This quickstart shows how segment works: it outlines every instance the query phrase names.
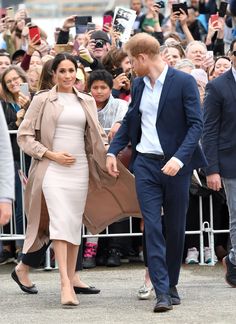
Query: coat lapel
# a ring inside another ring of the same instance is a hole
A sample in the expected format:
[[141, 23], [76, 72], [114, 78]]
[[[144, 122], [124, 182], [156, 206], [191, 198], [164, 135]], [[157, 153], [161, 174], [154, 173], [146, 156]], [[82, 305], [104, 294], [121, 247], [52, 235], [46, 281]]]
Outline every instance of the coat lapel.
[[138, 115], [139, 113], [139, 109], [145, 83], [144, 84], [143, 78], [139, 78], [137, 81], [137, 84], [135, 84], [132, 93], [132, 100], [129, 107], [129, 113], [132, 114]]
[[227, 75], [226, 75], [228, 82], [229, 88], [231, 91], [233, 96], [234, 96], [236, 102], [236, 84], [232, 71], [232, 69], [231, 69], [225, 73], [227, 73]]
[[173, 81], [174, 71], [172, 68], [168, 68], [167, 74], [165, 79], [161, 94], [161, 96], [159, 104], [157, 116], [157, 121], [159, 117], [162, 110], [164, 106], [165, 101], [171, 85]]

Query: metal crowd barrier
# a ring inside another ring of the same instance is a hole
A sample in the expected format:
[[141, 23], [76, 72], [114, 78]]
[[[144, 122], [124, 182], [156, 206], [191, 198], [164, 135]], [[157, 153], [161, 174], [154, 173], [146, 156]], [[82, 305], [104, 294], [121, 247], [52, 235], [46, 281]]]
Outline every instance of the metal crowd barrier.
[[[199, 197], [199, 220], [200, 226], [198, 230], [185, 232], [186, 235], [199, 235], [200, 245], [200, 260], [199, 265], [206, 265], [204, 262], [204, 233], [207, 232], [209, 240], [209, 245], [211, 249], [211, 263], [208, 263], [207, 265], [213, 266], [215, 264], [214, 259], [214, 234], [219, 233], [228, 233], [230, 230], [214, 230], [213, 225], [213, 209], [212, 196], [209, 197], [210, 201], [210, 222], [203, 222], [203, 212], [202, 197]], [[25, 228], [26, 220], [25, 216], [24, 199], [23, 200], [24, 193], [24, 189], [22, 184], [22, 199], [23, 221], [24, 227], [23, 234], [18, 234], [14, 233], [14, 228], [16, 228], [15, 219], [15, 209], [13, 205], [13, 214], [12, 218], [10, 222], [10, 234], [4, 234], [3, 229], [0, 228], [0, 241], [17, 240], [24, 240], [25, 236]], [[100, 234], [94, 235], [90, 234], [86, 234], [86, 229], [83, 225], [82, 232], [82, 238], [95, 237], [125, 237], [129, 236], [133, 237], [142, 236], [142, 232], [133, 232], [132, 217], [129, 217], [129, 221], [130, 231], [126, 233], [109, 233], [109, 225], [106, 229], [104, 234]], [[20, 167], [24, 174], [26, 171], [24, 153], [20, 150]], [[50, 250], [49, 248], [46, 255], [45, 270], [51, 270], [52, 268], [50, 262]], [[9, 131], [10, 135], [18, 133], [16, 131]]]

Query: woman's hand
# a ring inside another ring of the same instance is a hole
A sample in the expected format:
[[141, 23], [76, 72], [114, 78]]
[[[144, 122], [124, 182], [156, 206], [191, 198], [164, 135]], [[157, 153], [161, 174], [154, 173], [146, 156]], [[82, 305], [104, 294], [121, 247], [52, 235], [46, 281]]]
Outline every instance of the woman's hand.
[[25, 110], [27, 109], [30, 103], [30, 97], [25, 95], [21, 92], [19, 92], [18, 99], [17, 103], [18, 103], [21, 108]]
[[91, 55], [88, 49], [82, 45], [79, 48], [79, 56], [86, 61], [91, 64], [95, 61], [94, 60]]
[[15, 123], [17, 127], [19, 127], [24, 118], [25, 112], [27, 112], [23, 109], [20, 109], [17, 113], [16, 115], [17, 119]]
[[178, 19], [182, 27], [183, 26], [187, 24], [187, 22], [188, 17], [186, 13], [183, 9], [182, 9], [180, 7], [180, 13]]
[[63, 31], [68, 31], [71, 29], [69, 28], [75, 27], [75, 19], [76, 15], [70, 15], [72, 16], [67, 17], [64, 22], [62, 28]]
[[38, 50], [38, 36], [36, 35], [31, 39], [29, 36], [28, 41], [28, 45], [27, 54], [30, 56], [32, 56], [35, 51]]
[[72, 156], [72, 155], [67, 152], [53, 152], [48, 150], [48, 151], [45, 152], [44, 157], [45, 157], [59, 164], [64, 166], [68, 166], [68, 167], [74, 164], [76, 160], [76, 158]]

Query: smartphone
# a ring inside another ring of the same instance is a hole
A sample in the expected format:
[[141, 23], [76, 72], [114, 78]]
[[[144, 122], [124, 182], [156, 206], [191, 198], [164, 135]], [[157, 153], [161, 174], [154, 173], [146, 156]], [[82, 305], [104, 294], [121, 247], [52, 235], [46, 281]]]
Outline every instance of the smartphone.
[[29, 26], [29, 36], [31, 40], [37, 35], [36, 39], [37, 41], [36, 45], [40, 45], [41, 44], [41, 40], [40, 33], [38, 26]]
[[212, 25], [213, 23], [218, 21], [218, 14], [214, 14], [210, 16], [210, 19]]
[[115, 68], [112, 72], [113, 77], [115, 78], [119, 75], [124, 72], [123, 69], [124, 68], [118, 67], [120, 68]]
[[106, 32], [107, 30], [104, 26], [106, 26], [111, 27], [112, 25], [113, 17], [110, 15], [104, 15], [103, 18], [103, 32], [104, 31]]
[[29, 17], [27, 17], [24, 19], [25, 21], [26, 26], [27, 24], [31, 23], [32, 19]]
[[227, 2], [221, 2], [220, 5], [219, 10], [219, 14], [218, 12], [219, 16], [220, 17], [224, 17], [226, 14], [226, 12], [228, 4]]
[[6, 8], [6, 16], [7, 16], [12, 20], [14, 20], [14, 11], [13, 7], [10, 7]]
[[214, 55], [213, 51], [207, 51], [206, 57], [208, 58], [212, 58], [213, 60], [214, 56]]
[[88, 22], [92, 22], [92, 16], [76, 16], [75, 18], [75, 22], [76, 34], [78, 34], [85, 33], [87, 30], [87, 26]]
[[187, 16], [188, 14], [188, 9], [187, 4], [185, 1], [184, 3], [172, 4], [172, 11], [175, 12], [179, 12], [179, 14], [181, 13], [180, 10], [181, 8], [186, 14]]
[[87, 25], [87, 31], [95, 30], [96, 26], [95, 23], [91, 22], [88, 22]]
[[160, 8], [165, 8], [165, 4], [164, 1], [158, 1], [153, 5], [156, 5]]
[[26, 96], [30, 96], [29, 88], [28, 83], [21, 83], [20, 86], [20, 92], [21, 92]]
[[55, 52], [58, 54], [58, 53], [62, 53], [66, 52], [68, 53], [72, 53], [73, 49], [73, 45], [69, 44], [55, 44], [54, 47]]

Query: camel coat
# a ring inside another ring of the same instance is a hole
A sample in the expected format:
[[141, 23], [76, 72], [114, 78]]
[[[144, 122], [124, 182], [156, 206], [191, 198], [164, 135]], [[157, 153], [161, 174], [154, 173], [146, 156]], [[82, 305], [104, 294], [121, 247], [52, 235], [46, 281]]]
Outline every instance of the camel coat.
[[[81, 104], [86, 116], [87, 122], [85, 133], [85, 145], [89, 166], [89, 189], [84, 214], [83, 221], [87, 228], [94, 234], [101, 232], [108, 225], [126, 216], [136, 216], [140, 217], [140, 212], [135, 190], [134, 177], [118, 160], [118, 167], [120, 171], [120, 176], [116, 179], [108, 175], [105, 164], [106, 160], [106, 151], [105, 144], [107, 144], [106, 134], [104, 132], [98, 121], [96, 104], [93, 98], [87, 94], [81, 93], [74, 89], [79, 101]], [[34, 96], [30, 106], [27, 111], [24, 119], [19, 128], [17, 138], [19, 146], [24, 152], [32, 157], [32, 161], [30, 169], [28, 181], [25, 192], [25, 207], [27, 219], [27, 228], [23, 251], [24, 253], [37, 251], [46, 243], [49, 241], [49, 218], [47, 208], [42, 190], [42, 185], [43, 179], [50, 161], [42, 155], [48, 150], [52, 150], [53, 140], [58, 118], [63, 110], [63, 108], [58, 101], [57, 90], [56, 86], [49, 91], [40, 92]]]

